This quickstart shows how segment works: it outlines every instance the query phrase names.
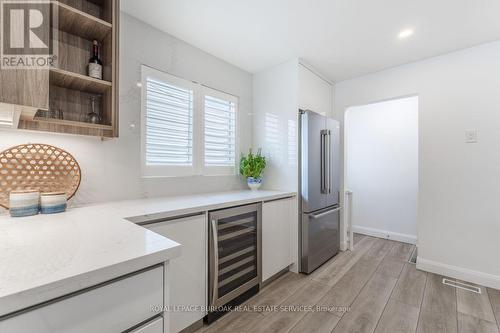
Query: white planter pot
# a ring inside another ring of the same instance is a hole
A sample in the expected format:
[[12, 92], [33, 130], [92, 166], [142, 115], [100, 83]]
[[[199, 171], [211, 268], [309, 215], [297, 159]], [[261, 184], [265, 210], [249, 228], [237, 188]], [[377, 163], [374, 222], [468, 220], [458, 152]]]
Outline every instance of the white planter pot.
[[247, 184], [251, 190], [258, 190], [260, 187], [262, 183], [262, 179], [261, 177], [257, 178], [249, 177], [247, 179]]

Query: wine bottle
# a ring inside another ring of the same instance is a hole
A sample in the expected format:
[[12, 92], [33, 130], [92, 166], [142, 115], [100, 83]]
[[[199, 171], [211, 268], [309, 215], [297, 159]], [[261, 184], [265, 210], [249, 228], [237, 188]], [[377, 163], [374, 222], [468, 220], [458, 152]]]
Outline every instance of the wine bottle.
[[102, 63], [99, 56], [99, 46], [97, 40], [94, 40], [93, 43], [92, 51], [92, 55], [89, 61], [88, 68], [88, 76], [98, 79], [102, 79]]

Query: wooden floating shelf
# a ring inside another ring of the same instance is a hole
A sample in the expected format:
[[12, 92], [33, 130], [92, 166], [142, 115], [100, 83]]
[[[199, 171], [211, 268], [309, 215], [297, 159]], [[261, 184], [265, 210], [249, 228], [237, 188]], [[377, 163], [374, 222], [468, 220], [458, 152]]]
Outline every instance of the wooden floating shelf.
[[94, 16], [57, 1], [52, 2], [52, 4], [58, 11], [59, 30], [90, 40], [97, 39], [95, 40], [102, 41], [112, 30], [112, 24]]
[[73, 126], [83, 128], [95, 129], [104, 130], [113, 130], [113, 127], [109, 125], [97, 124], [88, 123], [75, 121], [56, 119], [47, 118], [39, 117], [34, 117], [33, 120], [39, 122], [43, 123], [47, 123], [61, 125]]
[[[23, 69], [11, 70], [0, 68], [0, 109], [5, 109], [4, 113], [9, 115], [1, 125], [22, 130], [47, 132], [110, 138], [118, 137], [119, 132], [118, 115], [118, 69], [119, 51], [118, 44], [119, 36], [120, 0], [49, 0], [52, 14], [50, 24], [54, 31], [50, 37], [58, 48], [58, 67], [47, 69], [36, 69], [27, 71]], [[100, 47], [100, 56], [102, 60], [103, 80], [87, 77], [87, 65], [92, 52], [92, 40], [97, 40]], [[102, 124], [86, 123], [87, 115], [94, 110], [101, 116]], [[49, 117], [57, 115], [58, 111], [63, 111], [63, 119], [55, 119]], [[98, 104], [91, 105], [94, 97]], [[38, 113], [43, 109], [45, 113]]]
[[51, 68], [49, 76], [50, 84], [61, 87], [71, 89], [83, 91], [91, 93], [97, 93], [102, 94], [109, 90], [112, 86], [112, 82], [97, 79], [83, 75], [56, 68]]

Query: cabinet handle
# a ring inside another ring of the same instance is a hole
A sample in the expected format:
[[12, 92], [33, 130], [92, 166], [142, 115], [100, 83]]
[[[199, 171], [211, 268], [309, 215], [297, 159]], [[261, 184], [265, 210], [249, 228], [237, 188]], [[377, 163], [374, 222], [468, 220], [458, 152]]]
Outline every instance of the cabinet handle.
[[[187, 218], [196, 216], [205, 215], [205, 212], [197, 212], [195, 213], [186, 214], [182, 215], [174, 216], [163, 218], [157, 218], [149, 217], [148, 215], [126, 218], [126, 220], [127, 220], [141, 226], [146, 226], [151, 224], [168, 223], [166, 222], [174, 223], [179, 221], [179, 220]], [[158, 214], [152, 214], [155, 215], [160, 215]]]
[[268, 200], [263, 201], [263, 203], [268, 203], [272, 202], [285, 200], [290, 199], [296, 198], [295, 197], [295, 195], [290, 195], [292, 196], [288, 196], [280, 198]]

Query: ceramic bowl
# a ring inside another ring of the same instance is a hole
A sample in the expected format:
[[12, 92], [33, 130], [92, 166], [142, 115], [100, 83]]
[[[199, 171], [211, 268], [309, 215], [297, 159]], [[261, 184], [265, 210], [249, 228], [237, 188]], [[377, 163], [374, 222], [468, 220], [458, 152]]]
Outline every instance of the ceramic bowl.
[[11, 217], [21, 217], [28, 216], [37, 215], [39, 211], [39, 205], [40, 195], [39, 191], [35, 190], [26, 190], [22, 191], [14, 191], [10, 192], [9, 203], [9, 209]]
[[49, 192], [45, 193], [42, 193], [40, 198], [41, 212], [43, 214], [49, 214], [60, 213], [65, 211], [67, 207], [67, 197], [66, 193], [62, 192]]

